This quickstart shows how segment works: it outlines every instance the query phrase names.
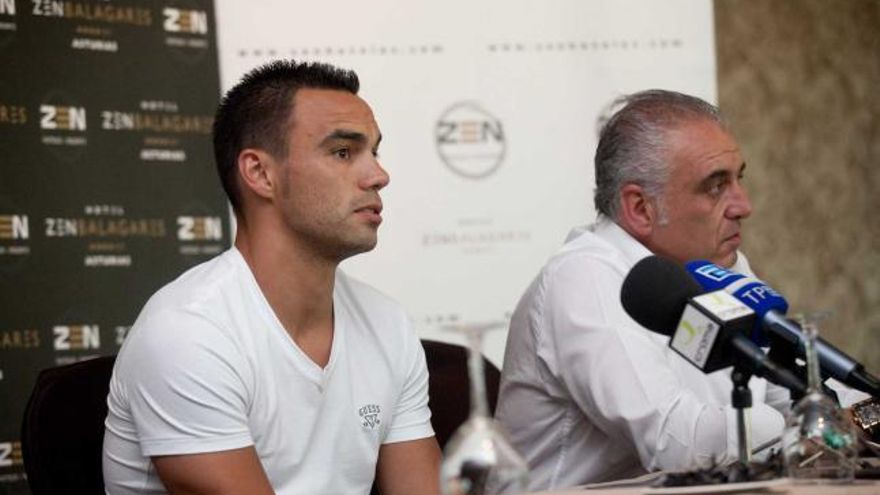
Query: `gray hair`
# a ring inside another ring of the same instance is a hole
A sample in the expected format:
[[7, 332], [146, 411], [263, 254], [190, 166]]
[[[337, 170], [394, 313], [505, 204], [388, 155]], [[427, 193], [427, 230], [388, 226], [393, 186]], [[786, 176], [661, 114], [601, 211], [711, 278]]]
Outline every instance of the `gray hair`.
[[710, 120], [726, 128], [722, 118], [717, 108], [701, 99], [673, 91], [652, 89], [620, 97], [610, 105], [609, 109], [619, 108], [609, 119], [600, 118], [601, 129], [594, 162], [596, 186], [594, 194], [595, 207], [598, 212], [614, 220], [618, 219], [620, 200], [620, 190], [625, 184], [634, 183], [642, 186], [648, 195], [662, 201], [662, 192], [669, 175], [669, 167], [667, 161], [666, 133], [684, 123], [702, 120]]

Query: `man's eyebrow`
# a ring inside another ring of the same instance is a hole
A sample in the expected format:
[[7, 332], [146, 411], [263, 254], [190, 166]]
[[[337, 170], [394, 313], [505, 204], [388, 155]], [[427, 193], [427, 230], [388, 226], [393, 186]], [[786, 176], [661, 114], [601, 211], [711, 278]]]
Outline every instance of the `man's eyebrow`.
[[[716, 169], [703, 179], [700, 182], [701, 185], [705, 185], [717, 180], [725, 178], [731, 174], [725, 169]], [[744, 161], [740, 166], [737, 172], [737, 176], [743, 174], [746, 167], [746, 163]]]
[[[334, 141], [352, 141], [360, 144], [364, 144], [368, 142], [368, 138], [367, 135], [361, 132], [342, 129], [336, 129], [324, 138], [318, 146], [325, 146]], [[382, 135], [380, 134], [377, 140], [374, 148], [378, 148], [378, 147], [382, 140]]]
[[364, 133], [342, 129], [337, 129], [333, 131], [322, 140], [320, 144], [322, 146], [334, 141], [340, 140], [347, 141], [352, 141], [360, 143], [367, 143], [367, 137]]

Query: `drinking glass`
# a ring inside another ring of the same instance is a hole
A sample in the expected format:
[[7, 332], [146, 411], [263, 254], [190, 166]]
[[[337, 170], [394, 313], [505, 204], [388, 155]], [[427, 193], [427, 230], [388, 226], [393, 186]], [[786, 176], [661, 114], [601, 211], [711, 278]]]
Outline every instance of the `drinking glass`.
[[792, 409], [787, 418], [783, 438], [783, 453], [788, 476], [799, 482], [814, 482], [834, 480], [841, 482], [848, 482], [853, 480], [857, 457], [856, 433], [852, 424], [832, 399], [823, 393], [816, 347], [820, 323], [828, 316], [827, 312], [799, 314], [795, 318], [800, 324], [805, 336], [806, 361], [808, 378], [808, 389], [806, 394]]
[[470, 418], [459, 427], [446, 446], [440, 472], [441, 491], [445, 495], [488, 495], [498, 493], [518, 493], [526, 491], [528, 469], [525, 461], [515, 450], [496, 421], [489, 417], [483, 367], [482, 343], [484, 332], [507, 326], [502, 322], [481, 324], [459, 325], [447, 328], [463, 333], [467, 339], [469, 346], [468, 366], [470, 387]]

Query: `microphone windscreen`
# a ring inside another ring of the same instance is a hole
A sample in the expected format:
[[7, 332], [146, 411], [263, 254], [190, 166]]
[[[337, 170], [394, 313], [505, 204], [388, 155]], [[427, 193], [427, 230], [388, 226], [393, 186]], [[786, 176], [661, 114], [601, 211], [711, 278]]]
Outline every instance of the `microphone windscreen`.
[[700, 286], [681, 265], [670, 259], [654, 255], [640, 260], [628, 273], [623, 283], [621, 291], [621, 302], [626, 312], [638, 323], [651, 331], [670, 336], [675, 332], [688, 299], [704, 293]]

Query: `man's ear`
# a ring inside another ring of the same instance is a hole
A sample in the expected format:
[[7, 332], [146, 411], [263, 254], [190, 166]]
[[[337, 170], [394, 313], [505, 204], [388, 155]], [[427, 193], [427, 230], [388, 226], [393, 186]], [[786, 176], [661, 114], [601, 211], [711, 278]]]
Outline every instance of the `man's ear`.
[[239, 153], [237, 164], [239, 177], [241, 181], [242, 188], [246, 189], [263, 198], [270, 199], [274, 196], [275, 190], [274, 162], [271, 155], [262, 150], [250, 148], [246, 148]]
[[620, 189], [620, 207], [618, 215], [618, 219], [625, 230], [642, 242], [650, 238], [659, 216], [656, 203], [649, 197], [642, 186], [629, 182]]

